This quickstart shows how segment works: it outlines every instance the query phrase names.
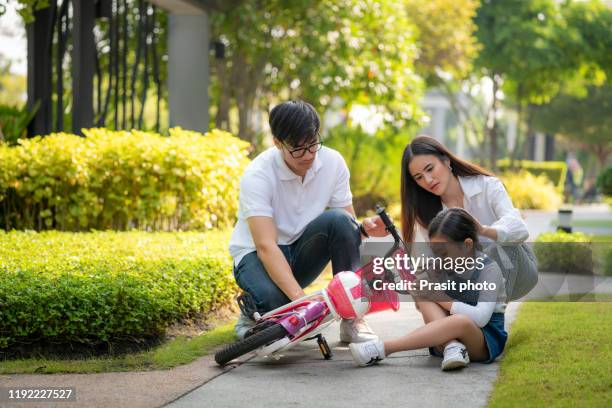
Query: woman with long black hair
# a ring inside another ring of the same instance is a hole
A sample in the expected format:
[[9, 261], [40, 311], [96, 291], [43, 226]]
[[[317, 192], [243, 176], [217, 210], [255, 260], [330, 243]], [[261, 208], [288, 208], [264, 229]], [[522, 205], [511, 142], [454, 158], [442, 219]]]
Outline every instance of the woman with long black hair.
[[517, 299], [523, 296], [537, 284], [537, 267], [535, 257], [530, 248], [524, 244], [529, 235], [526, 225], [519, 212], [514, 206], [501, 181], [487, 170], [459, 158], [453, 154], [437, 140], [428, 136], [419, 136], [406, 146], [403, 154], [401, 174], [402, 231], [406, 242], [427, 241], [427, 229], [432, 219], [445, 208], [459, 207], [469, 212], [478, 221], [478, 233], [482, 241], [488, 248], [486, 252], [499, 262], [504, 274], [509, 299]]
[[[403, 151], [401, 174], [402, 233], [407, 243], [429, 241], [427, 231], [433, 219], [444, 209], [456, 207], [465, 209], [476, 221], [477, 234], [484, 247], [484, 252], [500, 266], [505, 282], [507, 299], [512, 300], [520, 298], [529, 292], [536, 284], [538, 279], [536, 258], [531, 248], [524, 243], [529, 235], [526, 225], [519, 212], [514, 206], [505, 188], [500, 180], [487, 170], [459, 158], [450, 152], [443, 144], [430, 136], [417, 136]], [[448, 312], [429, 307], [421, 310], [425, 322], [433, 321], [439, 313]], [[364, 224], [382, 226], [381, 220], [373, 219], [364, 220]]]

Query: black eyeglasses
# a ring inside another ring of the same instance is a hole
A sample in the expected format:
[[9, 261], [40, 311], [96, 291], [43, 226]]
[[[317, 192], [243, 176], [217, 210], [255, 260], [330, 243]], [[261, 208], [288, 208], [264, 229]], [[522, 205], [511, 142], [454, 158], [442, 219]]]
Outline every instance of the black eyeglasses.
[[286, 144], [285, 146], [290, 154], [293, 158], [299, 158], [303, 157], [306, 153], [306, 151], [311, 152], [309, 153], [313, 154], [321, 149], [323, 142], [319, 141], [304, 147], [291, 150], [290, 150], [288, 146]]

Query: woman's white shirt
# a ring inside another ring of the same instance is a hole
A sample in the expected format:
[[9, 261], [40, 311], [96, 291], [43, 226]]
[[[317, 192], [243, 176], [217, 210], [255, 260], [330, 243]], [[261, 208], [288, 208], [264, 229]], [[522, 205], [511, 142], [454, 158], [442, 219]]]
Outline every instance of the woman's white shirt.
[[[497, 242], [504, 243], [517, 242], [524, 242], [529, 236], [528, 229], [519, 212], [514, 206], [502, 182], [496, 177], [480, 175], [465, 177], [459, 176], [458, 179], [464, 194], [463, 207], [482, 224], [494, 228], [497, 232]], [[416, 223], [415, 242], [425, 242], [429, 241], [426, 229]], [[485, 237], [480, 237], [483, 242], [492, 241]], [[447, 207], [443, 203], [443, 208]]]

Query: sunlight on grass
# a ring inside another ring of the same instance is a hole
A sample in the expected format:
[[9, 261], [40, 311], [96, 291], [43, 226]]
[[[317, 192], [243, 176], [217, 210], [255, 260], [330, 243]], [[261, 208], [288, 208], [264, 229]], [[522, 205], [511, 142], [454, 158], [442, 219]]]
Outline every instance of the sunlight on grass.
[[542, 406], [567, 407], [595, 407], [612, 406], [612, 301], [592, 302], [560, 302], [526, 303], [522, 305], [517, 319], [512, 326], [510, 337], [501, 366], [500, 373], [490, 400], [490, 407]]

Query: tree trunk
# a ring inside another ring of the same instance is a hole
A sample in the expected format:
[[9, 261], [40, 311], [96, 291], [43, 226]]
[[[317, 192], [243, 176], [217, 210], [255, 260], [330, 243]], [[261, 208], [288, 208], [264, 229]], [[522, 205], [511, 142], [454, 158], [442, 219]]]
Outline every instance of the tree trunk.
[[253, 86], [250, 80], [249, 69], [246, 59], [239, 50], [235, 55], [234, 65], [232, 72], [232, 84], [235, 90], [235, 98], [238, 111], [239, 126], [238, 131], [238, 137], [253, 144], [254, 140], [253, 133], [251, 128], [252, 118], [252, 101], [254, 98], [254, 94], [251, 94]]
[[247, 63], [247, 59], [238, 52], [234, 67], [232, 84], [234, 84], [236, 90], [235, 97], [238, 110], [239, 122], [239, 126], [238, 137], [250, 142], [255, 149], [257, 141], [253, 123], [256, 96], [261, 87], [264, 77], [264, 69], [267, 58], [264, 54], [256, 63], [252, 64]]
[[605, 167], [607, 159], [609, 155], [609, 151], [604, 147], [600, 146], [599, 147], [595, 149], [595, 155], [597, 159], [598, 166], [597, 173], [601, 172]]
[[492, 78], [493, 82], [492, 93], [492, 102], [487, 117], [485, 125], [486, 127], [486, 131], [490, 144], [490, 156], [489, 158], [491, 171], [495, 171], [496, 167], [497, 149], [497, 118], [496, 120], [498, 105], [498, 101], [497, 94], [500, 84], [499, 85], [500, 76], [493, 72]]
[[214, 64], [219, 86], [219, 98], [215, 120], [215, 124], [216, 128], [228, 131], [231, 131], [230, 126], [229, 115], [231, 96], [231, 89], [230, 76], [228, 64], [225, 59], [216, 59]]
[[[468, 129], [473, 134], [477, 141], [479, 140], [482, 134], [478, 129], [478, 127], [470, 114], [469, 110], [464, 107], [457, 99], [456, 94], [447, 82], [439, 77], [439, 82], [450, 104], [451, 109], [463, 127], [466, 135], [466, 142], [467, 140]], [[478, 152], [468, 140], [467, 144], [473, 156], [480, 158], [480, 166], [484, 165], [483, 157], [485, 152], [482, 148]]]
[[249, 142], [254, 146], [256, 141], [255, 142], [254, 132], [252, 126], [253, 110], [253, 106], [252, 102], [254, 98], [246, 92], [240, 92], [236, 95], [236, 99], [238, 110], [239, 124], [238, 137]]
[[524, 159], [526, 160], [530, 159], [531, 146], [532, 140], [535, 138], [533, 126], [534, 114], [535, 114], [534, 109], [535, 109], [533, 104], [527, 104], [527, 122], [526, 120], [527, 127], [525, 136]]

